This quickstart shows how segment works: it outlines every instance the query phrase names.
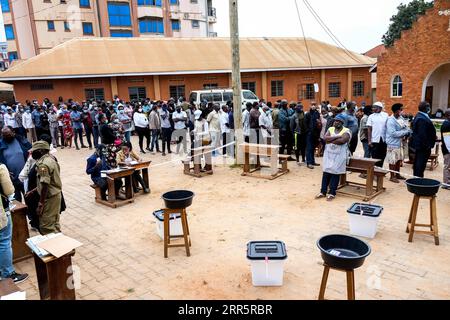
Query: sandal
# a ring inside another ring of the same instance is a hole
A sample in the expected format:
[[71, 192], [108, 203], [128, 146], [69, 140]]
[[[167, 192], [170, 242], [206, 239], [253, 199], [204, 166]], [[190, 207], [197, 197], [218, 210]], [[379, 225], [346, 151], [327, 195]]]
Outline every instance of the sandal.
[[318, 193], [320, 194], [316, 195], [315, 199], [318, 199], [323, 198], [326, 196], [322, 193]]
[[335, 199], [336, 196], [332, 195], [328, 195], [327, 197], [327, 201], [331, 201]]

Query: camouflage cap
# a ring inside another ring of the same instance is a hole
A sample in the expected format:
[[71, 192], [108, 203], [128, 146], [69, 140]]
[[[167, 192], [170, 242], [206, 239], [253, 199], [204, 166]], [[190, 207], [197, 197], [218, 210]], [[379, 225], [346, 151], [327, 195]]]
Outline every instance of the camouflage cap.
[[50, 145], [45, 141], [41, 141], [43, 140], [34, 142], [30, 151], [32, 152], [38, 150], [50, 150]]

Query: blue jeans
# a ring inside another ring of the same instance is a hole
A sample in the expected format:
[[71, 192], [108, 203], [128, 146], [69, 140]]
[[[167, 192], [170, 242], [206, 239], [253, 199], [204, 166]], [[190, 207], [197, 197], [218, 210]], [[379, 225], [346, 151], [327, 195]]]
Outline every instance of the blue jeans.
[[[340, 179], [340, 175], [327, 173], [328, 172], [323, 172], [322, 183], [321, 189], [321, 193], [325, 195], [328, 194], [335, 196], [336, 196], [337, 188], [339, 184]], [[329, 187], [329, 193], [327, 192]]]
[[313, 165], [317, 162], [315, 162], [315, 158], [314, 156], [316, 143], [315, 142], [313, 134], [310, 132], [308, 133], [307, 134], [307, 140], [306, 155], [307, 165]]
[[13, 229], [11, 217], [9, 214], [8, 218], [8, 222], [7, 226], [0, 230], [0, 277], [3, 278], [9, 277], [11, 274], [15, 272], [12, 261], [12, 249], [11, 245], [12, 233], [12, 227]]
[[97, 147], [98, 146], [99, 136], [99, 127], [97, 126], [93, 126], [93, 135], [94, 139], [93, 144], [94, 142], [94, 147]]
[[151, 129], [151, 145], [150, 150], [153, 151], [156, 145], [156, 149], [159, 153], [159, 130], [157, 129]]
[[364, 153], [364, 158], [371, 158], [371, 151], [367, 140], [364, 140], [362, 141]]
[[127, 142], [131, 142], [131, 131], [128, 131], [124, 132], [124, 137]]

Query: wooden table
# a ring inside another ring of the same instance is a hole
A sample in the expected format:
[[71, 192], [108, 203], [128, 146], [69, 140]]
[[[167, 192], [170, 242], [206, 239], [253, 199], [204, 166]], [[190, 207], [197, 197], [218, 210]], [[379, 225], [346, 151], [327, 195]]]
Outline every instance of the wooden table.
[[41, 300], [75, 300], [75, 289], [72, 281], [73, 277], [72, 264], [71, 257], [75, 254], [75, 250], [74, 250], [59, 258], [52, 256], [40, 257], [33, 252], [37, 277], [40, 296]]
[[17, 201], [13, 201], [16, 206], [12, 211], [12, 216], [13, 229], [12, 240], [13, 260], [13, 264], [27, 259], [32, 257], [31, 251], [26, 244], [26, 242], [29, 237], [29, 231], [27, 219], [27, 206]]
[[120, 163], [119, 164], [120, 166], [124, 166], [124, 168], [132, 168], [136, 170], [134, 171], [142, 171], [142, 174], [145, 185], [150, 189], [149, 182], [149, 167], [152, 161], [142, 161], [140, 162], [132, 164]]
[[[279, 155], [279, 145], [254, 144], [248, 143], [244, 143], [239, 146], [243, 148], [244, 154], [244, 166], [242, 176], [248, 176], [272, 180], [277, 178], [289, 172], [289, 170], [287, 167], [287, 159], [290, 156]], [[250, 155], [256, 155], [257, 159], [256, 167], [254, 169], [250, 169]], [[270, 166], [265, 166], [261, 165], [260, 161], [260, 157], [264, 157], [269, 158]], [[255, 172], [260, 171], [266, 171], [262, 168], [268, 168], [267, 174], [255, 174]], [[280, 169], [278, 166], [279, 162], [283, 165]]]
[[[134, 168], [126, 168], [120, 169], [106, 171], [106, 177], [108, 185], [108, 200], [103, 200], [96, 197], [96, 202], [100, 203], [107, 206], [114, 208], [130, 203], [134, 202], [134, 196], [132, 176], [135, 171]], [[120, 179], [124, 178], [125, 182], [126, 198], [125, 200], [116, 199], [115, 180]]]
[[[349, 163], [347, 166], [347, 171], [366, 174], [366, 183], [364, 184], [347, 181], [347, 174], [341, 175], [340, 183], [338, 187], [338, 193], [344, 195], [355, 197], [363, 200], [364, 201], [369, 201], [385, 191], [384, 184], [384, 178], [387, 172], [375, 168], [376, 163], [381, 160], [368, 158], [351, 158]], [[340, 190], [344, 188], [349, 189], [365, 190], [364, 194], [348, 191]], [[376, 185], [374, 188], [374, 176], [376, 179]]]
[[4, 296], [17, 292], [21, 291], [19, 287], [16, 286], [12, 279], [2, 279], [4, 280], [0, 280], [0, 297], [3, 296]]
[[[197, 148], [191, 149], [192, 153], [192, 156], [188, 156], [183, 162], [184, 166], [184, 174], [200, 178], [206, 175], [213, 175], [212, 158], [211, 152], [214, 148], [208, 145], [209, 146], [202, 146]], [[202, 159], [203, 155], [205, 158], [205, 170], [202, 170]], [[191, 166], [191, 162], [193, 162], [193, 166]]]

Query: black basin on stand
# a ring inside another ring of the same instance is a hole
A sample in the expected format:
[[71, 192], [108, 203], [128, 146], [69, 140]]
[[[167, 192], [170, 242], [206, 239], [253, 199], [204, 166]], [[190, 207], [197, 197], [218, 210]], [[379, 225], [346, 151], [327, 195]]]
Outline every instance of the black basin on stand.
[[174, 191], [171, 191], [163, 194], [162, 197], [164, 201], [166, 209], [183, 209], [189, 207], [192, 203], [194, 195], [194, 193], [190, 191], [186, 190], [178, 190]]

